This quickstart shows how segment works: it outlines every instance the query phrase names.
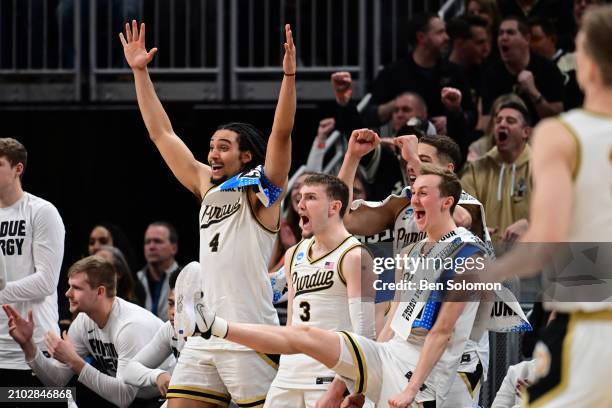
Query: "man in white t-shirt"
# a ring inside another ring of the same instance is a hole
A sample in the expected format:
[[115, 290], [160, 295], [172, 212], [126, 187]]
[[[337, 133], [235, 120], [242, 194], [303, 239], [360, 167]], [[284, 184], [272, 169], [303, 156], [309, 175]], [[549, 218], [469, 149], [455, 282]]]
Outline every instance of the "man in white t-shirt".
[[[20, 314], [25, 314], [30, 308], [37, 325], [33, 335], [33, 340], [42, 350], [46, 350], [43, 340], [44, 333], [50, 331], [59, 334], [58, 319], [57, 287], [63, 255], [65, 230], [62, 220], [56, 208], [49, 202], [26, 192], [22, 188], [21, 179], [27, 163], [27, 151], [21, 143], [11, 138], [0, 138], [0, 252], [4, 257], [7, 279], [6, 287], [0, 291], [0, 304], [8, 304]], [[2, 314], [0, 318], [0, 376], [3, 386], [34, 386], [40, 384], [32, 374], [19, 347], [10, 337], [7, 318]]]
[[[9, 333], [25, 353], [25, 361], [45, 386], [65, 386], [74, 375], [78, 376], [78, 381], [101, 397], [115, 405], [123, 407], [133, 404], [138, 399], [149, 399], [160, 395], [156, 387], [139, 388], [126, 384], [121, 377], [130, 360], [144, 347], [162, 325], [162, 321], [145, 309], [115, 296], [116, 292], [116, 271], [109, 261], [94, 255], [76, 262], [68, 271], [69, 287], [67, 294], [71, 313], [78, 313], [68, 332], [64, 332], [62, 339], [53, 331], [48, 331], [44, 337], [44, 343], [51, 358], [47, 358], [33, 340], [35, 326], [30, 309], [26, 321], [11, 305], [3, 305], [4, 310], [9, 319]], [[88, 355], [94, 356], [98, 370], [83, 359]]]

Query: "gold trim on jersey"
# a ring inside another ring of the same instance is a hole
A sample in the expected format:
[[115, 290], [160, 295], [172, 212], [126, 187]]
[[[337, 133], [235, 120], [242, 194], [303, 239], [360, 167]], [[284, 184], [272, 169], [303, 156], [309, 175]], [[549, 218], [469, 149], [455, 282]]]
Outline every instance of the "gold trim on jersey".
[[174, 385], [169, 387], [166, 397], [167, 399], [174, 398], [182, 398], [206, 402], [223, 407], [228, 407], [231, 399], [230, 395], [198, 387], [190, 386]]
[[267, 354], [256, 352], [256, 353], [262, 360], [273, 368], [273, 369], [278, 370], [279, 366], [278, 362], [276, 362]]
[[347, 345], [352, 357], [354, 365], [356, 369], [355, 387], [354, 394], [365, 394], [367, 387], [367, 366], [365, 357], [356, 339], [349, 333], [344, 331], [339, 332], [344, 339], [346, 345]]
[[235, 400], [236, 404], [240, 407], [247, 407], [252, 408], [263, 407], [266, 399], [266, 395], [262, 395], [264, 396], [258, 396], [254, 398], [241, 400]]
[[351, 246], [344, 251], [340, 256], [338, 260], [337, 266], [338, 274], [340, 280], [346, 287], [347, 285], [346, 279], [342, 271], [342, 262], [346, 254], [351, 250], [358, 247], [362, 247], [367, 249], [365, 246], [360, 243]]
[[210, 191], [216, 187], [218, 187], [218, 185], [214, 185], [214, 184], [206, 190], [202, 196], [201, 200], [201, 204], [202, 204], [205, 198]]
[[466, 373], [462, 372], [458, 372], [459, 376], [461, 377], [465, 384], [469, 394], [472, 399], [474, 399], [474, 392], [477, 387], [478, 389], [478, 386], [480, 382], [480, 379], [476, 385], [476, 387], [472, 388], [470, 381], [467, 376]]
[[575, 131], [571, 125], [561, 117], [558, 118], [559, 123], [568, 131], [575, 142], [576, 146], [576, 154], [575, 159], [576, 161], [572, 170], [572, 180], [576, 182], [578, 175], [581, 166], [582, 156], [582, 150], [580, 141]]
[[350, 239], [354, 235], [349, 235], [338, 245], [335, 248], [323, 255], [314, 260], [310, 257], [311, 248], [315, 241], [313, 237], [306, 250], [307, 261], [308, 260], [310, 264], [313, 264], [319, 261], [333, 253], [335, 251], [343, 245], [346, 241]]
[[288, 270], [286, 271], [286, 275], [288, 273], [289, 276], [291, 276], [291, 272], [298, 250], [303, 242], [304, 242], [304, 238], [302, 238], [295, 246], [293, 252], [291, 256], [289, 265], [288, 266]]
[[593, 111], [583, 107], [577, 109], [587, 114], [601, 118], [608, 119], [612, 119], [612, 115], [604, 113], [598, 112]]
[[601, 311], [587, 312], [581, 311], [573, 312], [571, 316], [575, 316], [577, 320], [612, 320], [612, 310], [599, 310]]
[[271, 234], [275, 234], [279, 232], [280, 228], [281, 210], [279, 205], [278, 211], [279, 209], [279, 217], [277, 223], [276, 229], [274, 230], [267, 227], [258, 217], [256, 213], [255, 209], [252, 208], [252, 204], [249, 195], [249, 190], [247, 190], [246, 193], [246, 198], [247, 204], [250, 210], [251, 214], [259, 226], [265, 230], [267, 232]]
[[560, 380], [558, 384], [550, 390], [542, 395], [535, 401], [531, 404], [529, 403], [528, 390], [525, 390], [522, 396], [524, 405], [529, 408], [535, 408], [543, 406], [552, 400], [567, 388], [569, 381], [569, 376], [571, 353], [571, 348], [576, 321], [580, 318], [577, 317], [578, 313], [572, 313], [569, 318], [565, 339], [563, 339], [562, 353], [561, 370]]

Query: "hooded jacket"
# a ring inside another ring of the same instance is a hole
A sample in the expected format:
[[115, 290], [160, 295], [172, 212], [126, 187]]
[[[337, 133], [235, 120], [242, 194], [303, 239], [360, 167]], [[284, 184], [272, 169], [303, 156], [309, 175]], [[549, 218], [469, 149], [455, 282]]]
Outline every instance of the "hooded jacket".
[[464, 190], [478, 199], [484, 205], [488, 228], [497, 229], [491, 236], [493, 243], [498, 245], [506, 228], [520, 219], [529, 217], [529, 205], [532, 186], [530, 163], [531, 151], [529, 145], [526, 145], [523, 151], [513, 164], [504, 163], [496, 147], [494, 147], [483, 157], [466, 165], [461, 181]]

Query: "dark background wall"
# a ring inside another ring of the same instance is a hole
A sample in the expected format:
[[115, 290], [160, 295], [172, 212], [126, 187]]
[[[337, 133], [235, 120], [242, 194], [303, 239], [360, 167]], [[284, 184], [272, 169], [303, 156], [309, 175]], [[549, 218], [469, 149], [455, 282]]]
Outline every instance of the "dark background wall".
[[[143, 234], [148, 223], [155, 220], [166, 220], [175, 225], [180, 235], [178, 260], [183, 264], [198, 259], [199, 241], [197, 224], [198, 200], [175, 179], [150, 140], [136, 104], [120, 107], [112, 106], [5, 107], [0, 113], [0, 119], [4, 129], [2, 136], [14, 137], [24, 143], [30, 155], [23, 182], [24, 189], [50, 201], [58, 208], [66, 228], [66, 239], [64, 269], [86, 253], [89, 232], [96, 222], [107, 221], [118, 225], [125, 231], [136, 251], [139, 265], [144, 262], [142, 255]], [[175, 131], [187, 144], [198, 160], [206, 162], [209, 139], [218, 125], [228, 121], [244, 121], [253, 123], [267, 135], [272, 125], [274, 105], [254, 106], [196, 107], [182, 104], [170, 104], [166, 106]], [[296, 168], [305, 161], [317, 128], [319, 117], [331, 111], [311, 104], [299, 107], [293, 137], [293, 153], [292, 168]]]

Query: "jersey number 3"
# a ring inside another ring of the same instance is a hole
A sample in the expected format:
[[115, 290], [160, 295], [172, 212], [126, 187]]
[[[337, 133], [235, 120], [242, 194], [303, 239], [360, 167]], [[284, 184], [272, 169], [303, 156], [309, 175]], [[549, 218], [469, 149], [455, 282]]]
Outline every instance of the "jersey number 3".
[[299, 316], [302, 321], [309, 321], [310, 319], [310, 305], [308, 302], [304, 301], [299, 304], [299, 306], [302, 310], [302, 312]]
[[211, 252], [218, 252], [219, 240], [220, 233], [216, 233], [218, 234], [215, 234], [211, 241], [209, 243], [209, 247], [211, 248]]

